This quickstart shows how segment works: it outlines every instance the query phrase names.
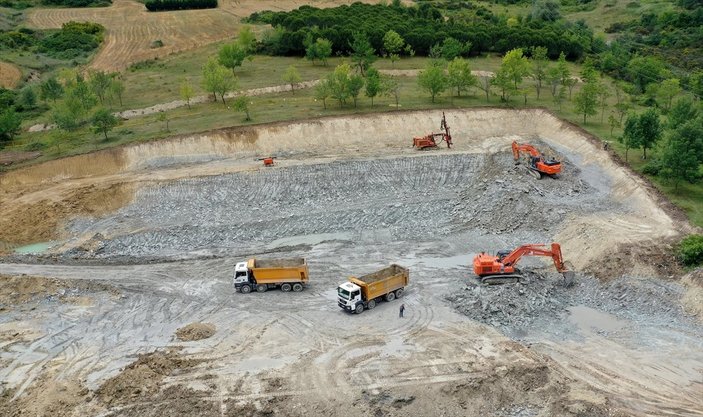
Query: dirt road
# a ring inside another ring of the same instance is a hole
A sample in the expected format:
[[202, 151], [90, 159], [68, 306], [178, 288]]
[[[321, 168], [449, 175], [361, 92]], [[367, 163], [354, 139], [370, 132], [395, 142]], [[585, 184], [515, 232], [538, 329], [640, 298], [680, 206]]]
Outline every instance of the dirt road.
[[[0, 414], [28, 415], [160, 416], [175, 412], [193, 415], [306, 415], [589, 416], [702, 415], [699, 393], [703, 388], [703, 326], [683, 308], [701, 293], [659, 274], [656, 263], [668, 256], [665, 242], [690, 229], [643, 181], [619, 165], [580, 132], [541, 111], [476, 110], [447, 112], [457, 148], [419, 153], [408, 148], [411, 136], [436, 129], [440, 112], [418, 112], [322, 120], [225, 131], [132, 146], [9, 173], [0, 178], [4, 222], [28, 231], [23, 243], [3, 236], [9, 246], [36, 241], [36, 237], [56, 239], [46, 254], [6, 256], [0, 274], [59, 278], [51, 287], [18, 286], [0, 307], [0, 380], [3, 385]], [[596, 267], [602, 256], [616, 253], [620, 260], [599, 279], [579, 273], [575, 288], [564, 289], [539, 259], [524, 259], [523, 267], [537, 270], [528, 286], [481, 287], [474, 284], [468, 265], [474, 253], [557, 239], [578, 271]], [[411, 268], [411, 284], [404, 299], [406, 318], [398, 318], [398, 302], [385, 303], [357, 317], [346, 314], [336, 306], [336, 286], [348, 276], [368, 273], [393, 261]], [[311, 285], [301, 293], [236, 294], [230, 285], [234, 264], [249, 257], [306, 257], [310, 263]], [[563, 160], [566, 172], [558, 179], [535, 180], [511, 160], [509, 145], [513, 139], [528, 140]], [[208, 323], [214, 331], [198, 341], [181, 341], [175, 332], [192, 323]], [[277, 154], [277, 167], [263, 169], [255, 156]], [[37, 222], [31, 207], [40, 207], [47, 221]], [[80, 296], [80, 302], [68, 302], [61, 292]], [[37, 402], [48, 393], [60, 403]], [[621, 251], [625, 244], [650, 252]]]

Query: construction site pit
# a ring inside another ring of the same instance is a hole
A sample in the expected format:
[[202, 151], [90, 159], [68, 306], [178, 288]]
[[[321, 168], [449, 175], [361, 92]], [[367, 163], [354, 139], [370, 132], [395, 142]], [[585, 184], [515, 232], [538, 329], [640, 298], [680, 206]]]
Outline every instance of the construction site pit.
[[[703, 275], [677, 268], [672, 248], [679, 237], [696, 229], [646, 182], [609, 153], [596, 138], [542, 110], [445, 110], [455, 146], [423, 151], [412, 150], [412, 137], [439, 131], [442, 111], [407, 112], [331, 118], [229, 129], [122, 147], [21, 168], [0, 175], [0, 251], [0, 415], [111, 416], [368, 416], [440, 415], [449, 416], [703, 416]], [[525, 257], [519, 261], [526, 280], [519, 284], [482, 286], [470, 267], [474, 254], [558, 241], [566, 260], [576, 273], [574, 286], [566, 287], [549, 258]], [[393, 263], [410, 268], [410, 282], [403, 297], [356, 316], [337, 307], [337, 286], [351, 276], [367, 274]], [[252, 258], [306, 258], [311, 281], [302, 292], [237, 293], [231, 284], [236, 263]], [[562, 174], [538, 180], [529, 174], [524, 162], [514, 162], [511, 142], [528, 143], [562, 162]], [[266, 168], [259, 158], [275, 156], [274, 165]], [[397, 315], [402, 302], [406, 317]]]

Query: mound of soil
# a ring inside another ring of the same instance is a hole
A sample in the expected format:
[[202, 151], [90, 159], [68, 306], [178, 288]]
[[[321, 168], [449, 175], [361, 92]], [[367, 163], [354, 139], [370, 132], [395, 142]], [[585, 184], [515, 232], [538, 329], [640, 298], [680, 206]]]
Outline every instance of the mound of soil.
[[215, 325], [208, 323], [192, 323], [184, 327], [180, 328], [176, 331], [176, 336], [178, 340], [183, 341], [195, 341], [209, 338], [215, 333], [216, 329]]
[[157, 351], [141, 355], [136, 361], [126, 367], [121, 373], [105, 382], [96, 392], [99, 399], [108, 406], [123, 405], [145, 400], [153, 396], [159, 392], [163, 379], [177, 371], [191, 368], [202, 361], [183, 357], [177, 350], [168, 350], [166, 351]]

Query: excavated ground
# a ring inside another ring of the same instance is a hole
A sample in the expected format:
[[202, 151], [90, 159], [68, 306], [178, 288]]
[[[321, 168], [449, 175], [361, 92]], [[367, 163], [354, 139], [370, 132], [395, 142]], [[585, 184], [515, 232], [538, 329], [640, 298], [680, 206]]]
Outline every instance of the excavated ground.
[[[479, 110], [447, 113], [457, 147], [452, 150], [417, 152], [408, 149], [409, 137], [431, 131], [441, 116], [438, 112], [341, 118], [218, 132], [93, 154], [93, 172], [86, 172], [87, 156], [5, 174], [0, 187], [2, 223], [27, 232], [15, 239], [11, 233], [1, 234], [5, 249], [49, 239], [47, 253], [5, 256], [0, 309], [1, 415], [115, 416], [208, 415], [256, 416], [261, 415], [401, 416], [406, 415], [587, 416], [702, 415], [703, 327], [695, 315], [701, 312], [702, 283], [697, 273], [680, 280], [668, 244], [690, 228], [640, 179], [617, 164], [586, 135], [541, 111]], [[475, 253], [558, 240], [579, 273], [571, 289], [539, 259], [524, 259], [528, 284], [482, 287], [472, 276], [469, 263]], [[369, 272], [393, 262], [411, 269], [404, 319], [397, 318], [397, 301], [355, 317], [337, 308], [335, 287], [349, 275]], [[230, 285], [234, 264], [248, 257], [306, 257], [310, 265], [311, 285], [301, 293], [237, 294]], [[564, 173], [557, 179], [535, 180], [513, 162], [508, 145], [514, 139], [533, 143], [564, 160]], [[262, 169], [255, 157], [278, 155], [275, 168]], [[60, 292], [88, 297], [86, 302], [66, 302]], [[40, 206], [47, 219], [39, 222], [31, 208]]]

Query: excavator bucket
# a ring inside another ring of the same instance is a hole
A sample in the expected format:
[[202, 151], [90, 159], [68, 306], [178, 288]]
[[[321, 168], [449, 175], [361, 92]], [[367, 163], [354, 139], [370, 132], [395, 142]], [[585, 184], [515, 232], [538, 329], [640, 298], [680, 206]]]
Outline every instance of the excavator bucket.
[[565, 287], [569, 287], [573, 286], [575, 277], [575, 273], [572, 271], [563, 271], [562, 274], [564, 278], [564, 283]]

